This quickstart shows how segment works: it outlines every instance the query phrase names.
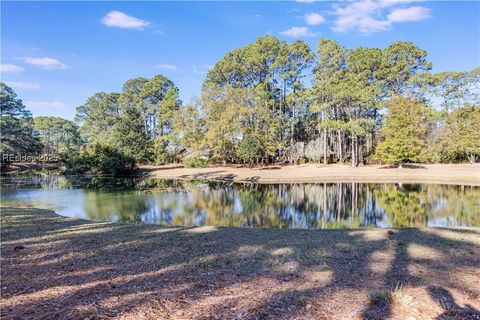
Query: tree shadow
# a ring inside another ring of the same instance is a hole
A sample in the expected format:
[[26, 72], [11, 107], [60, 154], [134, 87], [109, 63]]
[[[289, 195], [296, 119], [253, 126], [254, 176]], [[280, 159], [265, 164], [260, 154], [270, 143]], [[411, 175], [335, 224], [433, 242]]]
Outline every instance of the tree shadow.
[[[368, 293], [400, 282], [413, 287], [429, 286], [434, 282], [445, 288], [477, 292], [475, 285], [448, 278], [460, 268], [476, 268], [480, 263], [479, 256], [469, 252], [480, 252], [479, 246], [475, 243], [450, 239], [424, 229], [395, 230], [393, 235], [384, 230], [294, 230], [204, 227], [193, 228], [97, 223], [59, 217], [46, 210], [2, 208], [2, 289], [1, 316], [6, 318], [65, 317], [69, 318], [110, 317], [128, 313], [133, 319], [150, 313], [153, 317], [166, 319], [195, 318], [290, 319], [296, 317], [319, 318], [347, 312], [353, 317], [378, 318], [387, 317], [391, 312], [391, 308], [375, 309], [368, 305]], [[410, 244], [427, 247], [439, 252], [439, 257], [430, 259], [410, 256], [406, 250]], [[427, 271], [411, 273], [407, 268], [412, 265], [418, 265]], [[383, 259], [382, 255], [391, 251], [395, 254], [391, 261]], [[459, 230], [454, 230], [464, 237], [473, 236]], [[15, 251], [14, 246], [23, 245], [24, 249]]]
[[221, 174], [228, 171], [222, 170], [215, 170], [213, 171], [204, 172], [192, 174], [187, 174], [179, 176], [180, 179], [189, 180], [207, 180], [227, 182], [232, 182], [236, 176], [237, 175], [231, 174]]
[[260, 177], [258, 176], [252, 176], [254, 177], [250, 177], [242, 180], [242, 181], [254, 183], [258, 183], [260, 179]]
[[467, 304], [463, 307], [457, 304], [455, 300], [451, 294], [447, 289], [440, 287], [430, 286], [428, 289], [431, 296], [433, 300], [437, 302], [444, 311], [442, 314], [435, 318], [436, 320], [459, 319], [480, 319], [480, 311]]
[[180, 164], [168, 164], [170, 165], [158, 166], [142, 166], [137, 169], [138, 172], [140, 173], [144, 173], [144, 174], [153, 172], [158, 171], [165, 171], [169, 170], [178, 169], [184, 168], [184, 165]]

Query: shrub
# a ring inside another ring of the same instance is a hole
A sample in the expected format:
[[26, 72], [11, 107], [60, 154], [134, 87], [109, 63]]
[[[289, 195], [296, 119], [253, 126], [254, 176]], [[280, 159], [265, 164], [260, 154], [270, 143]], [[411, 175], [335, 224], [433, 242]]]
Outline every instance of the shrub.
[[169, 163], [171, 159], [171, 158], [167, 150], [168, 143], [165, 141], [161, 139], [154, 139], [150, 144], [148, 148], [148, 160], [156, 165], [161, 165]]
[[91, 170], [94, 173], [101, 173], [115, 175], [122, 172], [133, 169], [135, 165], [135, 160], [127, 156], [113, 147], [102, 144], [94, 144], [81, 151], [79, 154], [72, 157], [67, 161], [68, 173], [84, 173]]
[[202, 158], [198, 157], [191, 157], [193, 158], [188, 158], [183, 160], [182, 162], [185, 167], [188, 168], [206, 168], [208, 165], [208, 161]]
[[251, 165], [256, 161], [262, 157], [263, 152], [264, 148], [261, 140], [257, 137], [248, 133], [239, 144], [236, 153], [237, 157], [244, 163], [247, 163]]

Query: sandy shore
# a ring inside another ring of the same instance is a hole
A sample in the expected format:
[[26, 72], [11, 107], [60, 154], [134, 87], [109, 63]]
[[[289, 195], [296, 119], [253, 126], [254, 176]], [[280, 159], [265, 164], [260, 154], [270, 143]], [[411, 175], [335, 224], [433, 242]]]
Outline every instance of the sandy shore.
[[401, 169], [382, 166], [366, 166], [355, 168], [345, 165], [324, 165], [304, 164], [306, 165], [282, 166], [273, 166], [261, 168], [224, 167], [194, 168], [185, 168], [171, 165], [163, 166], [144, 166], [140, 168], [156, 178], [173, 179], [202, 179], [232, 181], [239, 182], [280, 183], [309, 182], [371, 182], [426, 183], [460, 184], [480, 186], [480, 164], [451, 164], [417, 165]]

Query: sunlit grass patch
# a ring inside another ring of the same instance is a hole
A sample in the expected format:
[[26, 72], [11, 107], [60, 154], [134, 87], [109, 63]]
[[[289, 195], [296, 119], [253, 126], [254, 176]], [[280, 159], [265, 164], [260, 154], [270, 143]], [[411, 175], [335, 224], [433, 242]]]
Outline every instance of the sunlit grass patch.
[[369, 304], [372, 306], [377, 306], [384, 307], [394, 303], [400, 303], [404, 305], [409, 305], [413, 301], [413, 297], [405, 293], [403, 289], [403, 284], [398, 283], [394, 288], [388, 289], [383, 289], [372, 292], [369, 296]]
[[[453, 293], [449, 303], [456, 302], [459, 307], [470, 305], [478, 309], [478, 290], [475, 286], [479, 261], [474, 253], [480, 246], [478, 237], [472, 244], [463, 240], [478, 233], [439, 229], [432, 233], [419, 229], [397, 229], [396, 235], [376, 238], [376, 234], [387, 234], [387, 230], [285, 230], [242, 228], [198, 228], [209, 232], [189, 232], [197, 228], [169, 227], [137, 224], [99, 224], [83, 220], [58, 217], [52, 211], [31, 209], [12, 209], [3, 217], [11, 222], [8, 226], [2, 225], [2, 306], [7, 317], [29, 318], [33, 310], [51, 318], [69, 315], [87, 318], [98, 314], [127, 319], [151, 318], [162, 319], [220, 318], [231, 319], [240, 318], [310, 319], [337, 318], [360, 319], [364, 315], [382, 319], [404, 314], [415, 315], [418, 309], [432, 319], [446, 310], [424, 287], [432, 282], [446, 290], [442, 294]], [[437, 236], [448, 231], [460, 241]], [[426, 248], [431, 259], [421, 259]], [[56, 303], [51, 305], [44, 303], [47, 298]], [[15, 250], [20, 244], [25, 248]], [[391, 283], [400, 283], [392, 288]]]

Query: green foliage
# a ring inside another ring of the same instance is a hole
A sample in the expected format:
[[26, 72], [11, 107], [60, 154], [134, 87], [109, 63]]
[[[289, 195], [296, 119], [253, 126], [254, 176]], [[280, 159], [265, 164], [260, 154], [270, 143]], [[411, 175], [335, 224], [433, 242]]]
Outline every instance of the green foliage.
[[195, 101], [193, 104], [182, 107], [175, 115], [173, 121], [173, 129], [171, 141], [171, 145], [175, 148], [177, 154], [179, 154], [184, 157], [201, 154], [203, 150], [203, 139], [205, 127], [204, 119], [200, 115], [199, 109], [201, 105], [201, 101]]
[[473, 164], [480, 156], [480, 107], [470, 107], [453, 111], [447, 116], [445, 126], [439, 141], [439, 153], [443, 162], [456, 162], [466, 160]]
[[[171, 80], [162, 75], [158, 75], [149, 80], [143, 77], [128, 80], [124, 85], [121, 93], [97, 93], [88, 99], [84, 105], [77, 107], [76, 121], [81, 122], [81, 133], [86, 137], [87, 147], [99, 145], [114, 149], [121, 155], [120, 168], [126, 160], [132, 170], [137, 163], [146, 162], [152, 162], [156, 164], [168, 163], [173, 158], [167, 151], [170, 139], [173, 137], [172, 130], [173, 117], [180, 104], [178, 97], [178, 89]], [[104, 149], [104, 153], [108, 154], [111, 150]]]
[[136, 188], [147, 189], [165, 189], [170, 188], [172, 184], [172, 180], [167, 180], [154, 178], [152, 177], [148, 177], [148, 178], [141, 180], [136, 186]]
[[78, 150], [81, 144], [81, 138], [77, 125], [71, 121], [56, 117], [40, 116], [42, 117], [36, 117], [33, 121], [34, 128], [38, 133], [43, 146], [43, 154], [54, 156], [64, 160]]
[[432, 110], [425, 104], [417, 100], [412, 100], [398, 96], [391, 99], [385, 124], [382, 130], [384, 140], [377, 146], [376, 153], [377, 160], [388, 163], [416, 162], [420, 160], [420, 156], [424, 148], [426, 143], [425, 139], [428, 131], [430, 121], [432, 114]]
[[[23, 104], [22, 100], [18, 98], [15, 92], [9, 87], [2, 82], [0, 82], [0, 130], [1, 134], [0, 147], [0, 155], [5, 154], [23, 154], [36, 155], [40, 151], [41, 145], [38, 135], [34, 130], [31, 114]], [[3, 155], [1, 161], [4, 162]]]
[[[285, 42], [270, 35], [257, 38], [254, 42], [228, 52], [208, 73], [202, 88], [201, 97], [182, 107], [178, 89], [172, 81], [163, 75], [156, 75], [150, 79], [139, 77], [127, 80], [119, 93], [97, 92], [77, 108], [76, 121], [80, 126], [61, 118], [43, 117], [35, 118], [33, 129], [31, 116], [12, 90], [3, 84], [1, 88], [2, 114], [1, 124], [2, 138], [1, 152], [38, 152], [41, 140], [45, 153], [59, 155], [79, 170], [116, 173], [127, 167], [132, 169], [139, 163], [163, 164], [180, 161], [189, 166], [203, 166], [209, 163], [299, 162], [305, 159], [316, 162], [349, 162], [354, 166], [374, 158], [384, 162], [439, 161], [475, 161], [479, 157], [478, 114], [478, 89], [480, 71], [428, 73], [431, 68], [426, 51], [409, 42], [396, 42], [384, 49], [361, 47], [349, 50], [334, 40], [319, 39], [316, 55], [304, 41]], [[442, 108], [435, 119], [428, 104]], [[312, 88], [307, 88], [305, 78], [313, 79]], [[92, 159], [95, 150], [101, 153], [101, 159]], [[119, 156], [118, 163], [111, 157]], [[109, 171], [107, 164], [115, 168]]]
[[385, 187], [380, 189], [374, 190], [375, 197], [382, 208], [384, 208], [391, 224], [396, 227], [409, 227], [419, 225], [426, 225], [428, 218], [427, 201], [424, 200], [425, 192], [421, 190], [421, 187], [413, 187], [407, 185], [403, 187]]
[[112, 129], [115, 125], [120, 114], [119, 95], [118, 93], [109, 93], [99, 92], [88, 98], [84, 105], [77, 107], [76, 112], [75, 121], [81, 124], [80, 131], [86, 138], [88, 143], [113, 143]]
[[191, 157], [183, 160], [183, 165], [187, 168], [206, 168], [208, 165], [208, 160], [198, 157]]
[[262, 157], [264, 148], [262, 142], [259, 138], [251, 134], [247, 134], [242, 140], [239, 144], [236, 153], [237, 157], [244, 163], [248, 164], [253, 165], [254, 162], [258, 162], [258, 160]]
[[168, 163], [170, 159], [169, 155], [167, 151], [167, 143], [165, 140], [161, 139], [155, 139], [151, 141], [150, 140], [149, 146], [147, 151], [148, 157], [149, 162], [154, 164], [157, 165], [161, 165], [166, 164]]
[[71, 155], [66, 160], [66, 168], [64, 173], [68, 175], [75, 175], [84, 174], [92, 170], [91, 164], [93, 160], [84, 148], [78, 152]]
[[203, 87], [202, 103], [206, 114], [205, 123], [205, 144], [211, 154], [213, 160], [224, 162], [239, 162], [235, 150], [240, 142], [239, 137], [249, 134], [255, 135], [261, 142], [264, 148], [262, 155], [262, 161], [277, 155], [278, 150], [282, 149], [287, 143], [293, 144], [295, 137], [295, 128], [306, 114], [307, 106], [304, 94], [306, 90], [303, 84], [304, 73], [311, 65], [313, 61], [313, 54], [307, 45], [302, 41], [298, 41], [288, 44], [272, 36], [260, 37], [254, 42], [242, 48], [236, 49], [230, 52], [213, 67], [208, 74]]
[[146, 155], [147, 139], [143, 129], [143, 123], [140, 112], [137, 110], [132, 108], [128, 108], [122, 111], [113, 129], [113, 139], [116, 149], [120, 152], [127, 158], [131, 160], [131, 165], [132, 170], [136, 163], [140, 162], [145, 159]]
[[213, 162], [225, 162], [234, 160], [234, 151], [238, 138], [242, 133], [242, 120], [248, 111], [246, 106], [247, 98], [247, 92], [241, 89], [229, 87], [223, 90], [216, 87], [205, 89], [202, 99], [205, 107], [206, 120], [205, 118], [205, 128], [204, 143], [210, 152]]
[[171, 130], [173, 116], [175, 111], [178, 110], [180, 105], [178, 89], [171, 80], [162, 75], [157, 75], [143, 84], [137, 98], [141, 102], [136, 107], [142, 110], [145, 126], [145, 133], [149, 136], [154, 138], [168, 134]]
[[77, 174], [89, 172], [96, 174], [104, 174], [116, 176], [121, 173], [131, 171], [134, 160], [118, 150], [118, 149], [112, 146], [99, 143], [95, 143], [88, 146], [78, 154], [68, 159], [67, 166], [68, 164], [68, 173], [73, 174]]
[[353, 167], [363, 161], [363, 157], [372, 152], [375, 138], [375, 131], [379, 118], [378, 111], [382, 106], [383, 89], [384, 81], [378, 76], [382, 73], [383, 59], [383, 54], [380, 49], [360, 48], [348, 50], [333, 40], [321, 39], [318, 47], [319, 61], [314, 72], [315, 80], [312, 92], [313, 100], [310, 109], [317, 114], [317, 127], [320, 131], [320, 137], [323, 142], [323, 162], [327, 162], [329, 154], [326, 150], [331, 149], [335, 158], [341, 161], [349, 157]]
[[451, 111], [459, 108], [466, 107], [476, 106], [480, 105], [480, 98], [478, 90], [478, 85], [480, 82], [480, 68], [477, 68], [469, 72], [442, 72], [435, 74], [425, 73], [415, 77], [414, 81], [422, 90], [425, 94], [432, 95], [441, 100], [441, 111], [446, 115]]
[[427, 61], [427, 52], [414, 45], [412, 42], [403, 42], [399, 41], [394, 43], [383, 50], [382, 67], [379, 71], [379, 77], [381, 78], [384, 85], [384, 90], [391, 96], [399, 95], [411, 90], [414, 85], [415, 76], [431, 69], [433, 65]]

